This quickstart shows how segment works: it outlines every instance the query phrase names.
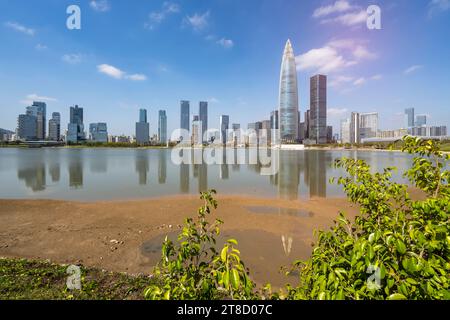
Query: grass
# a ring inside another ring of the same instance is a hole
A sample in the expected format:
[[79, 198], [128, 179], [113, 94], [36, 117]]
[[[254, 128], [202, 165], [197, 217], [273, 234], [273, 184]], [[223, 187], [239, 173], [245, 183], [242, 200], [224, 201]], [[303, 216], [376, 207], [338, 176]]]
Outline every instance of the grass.
[[132, 276], [127, 274], [108, 272], [93, 268], [89, 268], [81, 267], [81, 282], [82, 286], [81, 290], [69, 290], [66, 285], [67, 278], [70, 276], [66, 271], [68, 266], [53, 264], [49, 262], [28, 260], [24, 259], [10, 259], [0, 258], [0, 300], [138, 300], [143, 299], [143, 293], [144, 289], [157, 281], [147, 276]]

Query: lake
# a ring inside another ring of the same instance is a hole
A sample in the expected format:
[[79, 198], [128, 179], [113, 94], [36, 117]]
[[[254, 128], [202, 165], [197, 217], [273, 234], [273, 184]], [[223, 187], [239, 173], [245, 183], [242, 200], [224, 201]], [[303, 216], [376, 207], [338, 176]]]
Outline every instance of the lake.
[[[171, 158], [172, 149], [81, 149], [59, 148], [28, 149], [2, 148], [0, 152], [0, 199], [53, 199], [87, 201], [139, 199], [173, 195], [194, 194], [213, 188], [220, 194], [241, 195], [259, 197], [275, 197], [292, 200], [319, 197], [343, 197], [342, 187], [328, 183], [330, 178], [341, 176], [345, 173], [332, 167], [334, 160], [343, 157], [362, 159], [368, 162], [374, 170], [381, 171], [384, 167], [395, 166], [402, 172], [411, 162], [411, 155], [393, 152], [307, 150], [303, 151], [280, 150], [278, 174], [272, 175], [261, 175], [261, 165], [249, 164], [186, 164], [176, 165]], [[402, 183], [407, 181], [398, 174], [394, 178]]]

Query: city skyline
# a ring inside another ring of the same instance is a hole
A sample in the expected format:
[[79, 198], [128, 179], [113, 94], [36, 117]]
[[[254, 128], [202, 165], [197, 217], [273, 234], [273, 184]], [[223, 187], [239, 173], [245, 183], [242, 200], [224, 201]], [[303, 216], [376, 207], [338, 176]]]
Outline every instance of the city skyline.
[[[60, 112], [63, 129], [68, 121], [68, 107], [77, 104], [89, 110], [85, 123], [107, 122], [111, 134], [133, 134], [136, 109], [145, 108], [153, 115], [150, 119], [151, 134], [157, 133], [157, 111], [166, 107], [169, 133], [178, 127], [179, 100], [209, 102], [210, 127], [220, 128], [219, 117], [223, 114], [244, 125], [265, 117], [277, 108], [280, 52], [287, 38], [291, 39], [296, 51], [300, 98], [299, 107], [301, 115], [308, 107], [309, 78], [317, 73], [327, 74], [329, 78], [328, 120], [337, 132], [341, 118], [348, 117], [351, 111], [380, 113], [380, 129], [394, 129], [403, 118], [404, 109], [410, 107], [428, 111], [427, 123], [431, 125], [449, 125], [448, 103], [450, 95], [444, 88], [450, 76], [442, 71], [448, 68], [449, 42], [434, 40], [449, 29], [448, 11], [433, 9], [431, 1], [411, 4], [405, 1], [398, 1], [395, 6], [385, 1], [379, 1], [383, 16], [383, 30], [368, 30], [362, 20], [348, 26], [338, 21], [339, 13], [325, 14], [320, 8], [333, 5], [335, 1], [300, 3], [289, 1], [282, 7], [277, 3], [250, 1], [239, 5], [239, 13], [257, 9], [257, 14], [249, 19], [235, 17], [240, 31], [232, 28], [226, 23], [238, 4], [226, 3], [191, 4], [185, 1], [173, 2], [176, 13], [166, 13], [165, 20], [151, 25], [150, 13], [168, 10], [163, 1], [127, 6], [127, 10], [122, 10], [123, 3], [111, 1], [108, 11], [96, 12], [86, 0], [80, 4], [83, 15], [83, 30], [69, 31], [64, 27], [66, 0], [59, 3], [43, 1], [38, 4], [43, 16], [35, 16], [36, 4], [8, 4], [0, 0], [0, 34], [5, 44], [0, 65], [0, 85], [2, 92], [0, 128], [14, 130], [18, 114], [34, 100], [47, 102], [47, 113]], [[251, 24], [270, 14], [277, 26], [271, 33], [272, 22], [263, 27], [263, 35], [252, 30]], [[349, 1], [349, 14], [365, 8], [366, 1]], [[417, 47], [407, 36], [412, 31], [423, 39], [423, 46]], [[101, 37], [112, 32], [117, 35], [118, 47]], [[185, 50], [175, 50], [179, 41]], [[413, 24], [412, 17], [421, 23]]]

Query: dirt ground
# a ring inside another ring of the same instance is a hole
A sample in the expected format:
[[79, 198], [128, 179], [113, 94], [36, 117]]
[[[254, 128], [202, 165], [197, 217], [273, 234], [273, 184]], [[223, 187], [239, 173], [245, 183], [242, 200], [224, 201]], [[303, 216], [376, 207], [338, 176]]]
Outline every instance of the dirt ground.
[[[166, 234], [176, 234], [186, 218], [195, 215], [202, 202], [196, 197], [180, 197], [146, 200], [111, 202], [92, 202], [88, 203], [64, 201], [42, 200], [0, 200], [0, 256], [11, 258], [47, 259], [55, 263], [78, 264], [113, 271], [135, 274], [151, 272], [160, 255], [158, 245]], [[353, 217], [358, 210], [345, 199], [317, 199], [292, 201], [277, 199], [259, 199], [235, 196], [218, 197], [219, 206], [212, 217], [224, 220], [223, 236], [237, 238], [244, 260], [254, 273], [255, 281], [261, 283], [267, 281], [281, 285], [286, 280], [277, 272], [280, 266], [288, 264], [294, 260], [307, 258], [310, 253], [314, 230], [329, 228], [340, 210], [347, 212], [349, 217]]]

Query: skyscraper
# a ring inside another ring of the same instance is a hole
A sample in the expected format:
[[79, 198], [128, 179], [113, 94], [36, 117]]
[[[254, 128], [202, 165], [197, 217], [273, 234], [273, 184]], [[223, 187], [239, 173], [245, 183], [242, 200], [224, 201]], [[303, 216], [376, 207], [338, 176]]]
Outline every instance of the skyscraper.
[[36, 117], [37, 124], [36, 127], [36, 131], [37, 139], [40, 140], [45, 140], [46, 136], [46, 103], [42, 102], [36, 102], [35, 100], [31, 106], [27, 107], [27, 112]]
[[150, 129], [149, 124], [147, 121], [147, 110], [145, 109], [140, 109], [139, 113], [140, 115], [139, 120], [140, 121], [136, 123], [136, 140], [137, 144], [141, 144], [140, 145], [149, 143], [149, 135], [150, 135], [149, 131]]
[[310, 110], [308, 109], [304, 114], [305, 118], [304, 121], [305, 125], [304, 140], [309, 139], [310, 135]]
[[201, 123], [201, 122], [198, 115], [194, 115], [193, 117], [192, 126], [192, 142], [194, 145], [198, 145], [202, 143], [202, 139], [201, 134], [202, 136], [201, 130], [202, 132]]
[[60, 141], [61, 137], [60, 136], [60, 131], [61, 125], [60, 127], [61, 120], [60, 113], [56, 112], [52, 113], [52, 119], [49, 120], [49, 125], [48, 130], [49, 128], [49, 135], [48, 133], [49, 140], [54, 141]]
[[359, 126], [359, 138], [362, 139], [370, 138], [374, 138], [377, 136], [378, 130], [378, 113], [374, 112], [372, 113], [361, 113], [360, 115]]
[[206, 133], [208, 129], [208, 102], [200, 102], [199, 105], [199, 121], [201, 121], [202, 135], [202, 142], [205, 143], [206, 141]]
[[164, 144], [166, 144], [168, 140], [167, 137], [167, 117], [166, 112], [165, 110], [161, 110], [159, 111], [158, 120], [158, 139], [159, 143]]
[[139, 112], [139, 122], [143, 123], [147, 123], [148, 122], [147, 119], [147, 110], [145, 109], [140, 109]]
[[106, 123], [91, 123], [89, 129], [89, 137], [91, 141], [96, 142], [100, 142], [104, 143], [108, 142], [108, 138], [107, 125]]
[[341, 143], [345, 144], [346, 143], [351, 143], [351, 119], [347, 118], [349, 119], [341, 120], [341, 130], [340, 134], [341, 138]]
[[324, 75], [316, 75], [310, 78], [310, 127], [309, 138], [317, 144], [323, 144], [327, 143], [327, 77]]
[[419, 127], [424, 126], [427, 124], [427, 116], [425, 115], [417, 115], [416, 117], [415, 126]]
[[279, 104], [280, 138], [282, 142], [293, 141], [298, 141], [298, 128], [299, 124], [298, 113], [299, 110], [298, 105], [298, 96], [297, 73], [294, 52], [290, 40], [287, 40], [283, 55], [280, 76], [279, 91]]
[[181, 101], [180, 110], [180, 129], [183, 129], [188, 131], [189, 133], [190, 131], [190, 102], [188, 101]]
[[17, 132], [18, 138], [27, 141], [33, 140], [37, 140], [37, 117], [33, 115], [29, 112], [25, 113], [27, 114], [22, 114], [18, 116], [17, 127]]
[[83, 108], [81, 108], [77, 105], [73, 106], [75, 107], [70, 107], [70, 121], [68, 125], [67, 142], [68, 142], [76, 143], [86, 139], [85, 138], [83, 119]]
[[220, 136], [221, 142], [222, 144], [226, 144], [228, 139], [229, 121], [229, 116], [227, 115], [224, 115], [220, 116]]
[[414, 108], [407, 108], [409, 109], [405, 109], [405, 116], [406, 128], [411, 128], [415, 126], [415, 112]]
[[356, 144], [360, 143], [360, 117], [359, 113], [355, 112], [353, 112], [351, 113], [350, 124], [350, 143], [352, 144]]

